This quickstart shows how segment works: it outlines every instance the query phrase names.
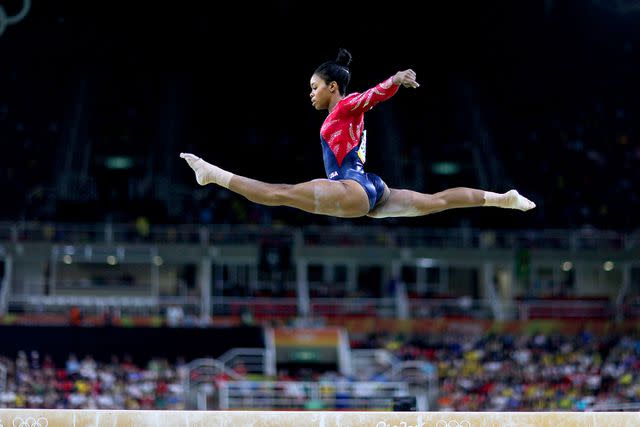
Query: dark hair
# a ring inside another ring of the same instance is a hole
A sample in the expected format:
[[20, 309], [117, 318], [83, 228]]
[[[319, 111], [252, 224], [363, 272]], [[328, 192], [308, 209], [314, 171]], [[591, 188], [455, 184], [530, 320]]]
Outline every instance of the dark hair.
[[349, 67], [352, 57], [349, 51], [343, 48], [340, 48], [335, 61], [328, 61], [323, 63], [315, 70], [314, 74], [322, 78], [328, 84], [334, 80], [338, 85], [340, 94], [345, 95], [351, 77]]

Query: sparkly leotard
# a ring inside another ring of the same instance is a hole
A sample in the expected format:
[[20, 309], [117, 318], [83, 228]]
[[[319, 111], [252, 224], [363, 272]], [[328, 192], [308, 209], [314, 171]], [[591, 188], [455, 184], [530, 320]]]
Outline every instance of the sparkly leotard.
[[391, 77], [372, 88], [362, 93], [352, 93], [341, 100], [326, 118], [321, 128], [320, 137], [326, 174], [328, 179], [335, 180], [351, 179], [359, 183], [365, 190], [369, 198], [370, 210], [372, 210], [383, 195], [385, 185], [381, 178], [374, 174], [364, 172], [363, 166], [366, 160], [366, 132], [364, 128], [364, 114], [377, 104], [388, 99], [396, 93], [399, 86], [394, 85]]

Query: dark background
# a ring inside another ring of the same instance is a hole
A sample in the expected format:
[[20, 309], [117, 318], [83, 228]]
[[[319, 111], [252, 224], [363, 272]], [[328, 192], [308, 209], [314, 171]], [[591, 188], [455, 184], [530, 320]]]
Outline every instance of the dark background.
[[199, 358], [218, 358], [232, 348], [264, 348], [263, 331], [260, 327], [212, 328], [142, 328], [138, 327], [128, 328], [74, 327], [62, 326], [58, 327], [50, 326], [43, 327], [31, 326], [4, 326], [0, 327], [0, 341], [2, 345], [2, 354], [15, 358], [20, 351], [38, 351], [41, 355], [49, 354], [58, 366], [63, 365], [69, 357], [69, 349], [73, 349], [74, 353], [80, 360], [88, 355], [101, 362], [108, 362], [113, 354], [121, 358], [128, 356], [136, 363], [143, 364], [154, 358], [165, 358], [173, 362], [178, 358], [188, 361]]
[[[54, 1], [34, 0], [24, 21], [7, 26], [0, 38], [0, 186], [4, 191], [0, 220], [103, 222], [132, 222], [143, 216], [155, 223], [283, 223], [296, 225], [337, 223], [430, 226], [456, 226], [528, 228], [596, 228], [634, 230], [638, 216], [638, 132], [640, 5], [637, 1], [595, 1], [388, 2], [192, 2]], [[390, 187], [403, 187], [431, 193], [455, 186], [478, 187], [500, 192], [515, 188], [538, 203], [538, 209], [528, 213], [490, 209], [459, 210], [416, 219], [345, 220], [316, 216], [286, 208], [263, 208], [216, 186], [198, 187], [188, 166], [177, 155], [183, 151], [192, 152], [230, 171], [266, 181], [294, 183], [324, 176], [318, 130], [327, 112], [316, 112], [309, 103], [309, 80], [316, 66], [334, 57], [341, 46], [353, 53], [351, 91], [364, 91], [399, 70], [413, 67], [422, 86], [416, 90], [401, 89], [397, 95], [364, 116], [368, 135], [367, 170], [381, 175]], [[460, 172], [450, 175], [434, 174], [433, 165], [442, 161], [456, 162]], [[132, 159], [129, 169], [109, 169], [105, 162], [116, 155]], [[1, 2], [8, 16], [17, 13], [23, 3], [19, 0]]]

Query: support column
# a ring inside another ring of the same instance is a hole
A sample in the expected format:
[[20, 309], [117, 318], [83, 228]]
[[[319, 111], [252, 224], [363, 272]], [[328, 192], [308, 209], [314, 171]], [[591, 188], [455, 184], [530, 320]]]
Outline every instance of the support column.
[[198, 285], [201, 297], [200, 314], [202, 316], [211, 316], [211, 297], [212, 275], [212, 270], [211, 266], [212, 260], [210, 255], [204, 255], [201, 259], [199, 264]]
[[624, 320], [624, 302], [626, 295], [630, 289], [631, 283], [631, 265], [629, 262], [625, 262], [622, 266], [622, 282], [621, 287], [616, 298], [615, 309], [616, 314], [615, 317], [617, 322], [620, 322]]
[[58, 259], [59, 252], [59, 248], [57, 245], [52, 248], [52, 253], [50, 258], [50, 262], [49, 277], [45, 279], [49, 281], [49, 295], [56, 295], [56, 282]]
[[308, 261], [301, 257], [296, 257], [296, 281], [298, 314], [303, 317], [308, 317], [310, 314], [310, 302], [308, 280]]
[[494, 284], [495, 268], [492, 262], [485, 261], [482, 266], [482, 286], [483, 292], [482, 299], [490, 302], [493, 315], [496, 320], [504, 320], [504, 314], [500, 297], [496, 291]]
[[347, 262], [347, 278], [346, 289], [348, 294], [354, 294], [357, 289], [358, 284], [357, 281], [357, 264], [354, 262]]
[[402, 281], [401, 272], [402, 262], [398, 259], [391, 260], [391, 275], [390, 280], [394, 280], [396, 284], [394, 294], [396, 317], [402, 319], [408, 319], [410, 315], [409, 301], [406, 288], [406, 284]]
[[153, 297], [158, 298], [160, 295], [159, 267], [156, 262], [156, 258], [158, 255], [157, 247], [151, 250], [151, 269], [150, 273], [151, 277], [151, 293]]
[[421, 267], [415, 262], [416, 274], [416, 291], [419, 296], [424, 299], [424, 295], [429, 291], [433, 292], [433, 289], [428, 289], [426, 274], [426, 268]]
[[4, 277], [2, 277], [1, 285], [0, 290], [0, 315], [6, 314], [8, 305], [8, 299], [10, 295], [11, 291], [12, 280], [13, 272], [13, 258], [11, 254], [7, 254], [4, 260]]

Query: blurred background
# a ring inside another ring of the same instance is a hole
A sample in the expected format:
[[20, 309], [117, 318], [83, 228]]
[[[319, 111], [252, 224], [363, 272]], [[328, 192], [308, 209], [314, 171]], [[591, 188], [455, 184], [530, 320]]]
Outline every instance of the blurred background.
[[[417, 410], [640, 410], [640, 342], [637, 323], [640, 312], [639, 158], [640, 72], [640, 0], [441, 2], [376, 5], [358, 0], [332, 4], [288, 1], [188, 3], [0, 0], [0, 189], [0, 406], [45, 408], [393, 410], [399, 398], [407, 398]], [[317, 65], [334, 58], [340, 46], [353, 53], [351, 91], [362, 92], [403, 69], [414, 68], [421, 86], [416, 90], [403, 89], [365, 115], [368, 144], [367, 171], [380, 175], [390, 187], [433, 193], [458, 185], [502, 192], [515, 188], [538, 205], [530, 212], [495, 209], [461, 209], [418, 218], [336, 219], [281, 207], [262, 207], [215, 185], [200, 187], [179, 152], [192, 152], [229, 171], [268, 182], [295, 183], [325, 177], [318, 132], [326, 114], [311, 107], [309, 80]]]

